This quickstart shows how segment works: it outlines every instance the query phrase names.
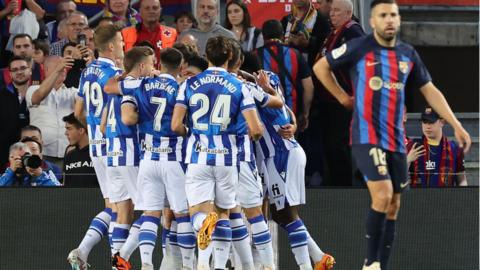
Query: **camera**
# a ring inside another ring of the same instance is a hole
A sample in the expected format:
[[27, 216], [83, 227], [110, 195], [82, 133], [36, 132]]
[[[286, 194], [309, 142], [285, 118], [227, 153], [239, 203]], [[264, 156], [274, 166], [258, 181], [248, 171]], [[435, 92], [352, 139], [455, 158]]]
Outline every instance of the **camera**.
[[25, 153], [21, 158], [22, 163], [22, 167], [16, 170], [15, 173], [23, 175], [25, 175], [27, 174], [26, 169], [26, 167], [29, 167], [33, 169], [36, 169], [40, 167], [42, 163], [42, 159], [37, 155], [33, 155], [29, 153]]
[[87, 38], [85, 34], [81, 33], [77, 35], [77, 40], [78, 44], [83, 45], [81, 46], [86, 46], [87, 40]]

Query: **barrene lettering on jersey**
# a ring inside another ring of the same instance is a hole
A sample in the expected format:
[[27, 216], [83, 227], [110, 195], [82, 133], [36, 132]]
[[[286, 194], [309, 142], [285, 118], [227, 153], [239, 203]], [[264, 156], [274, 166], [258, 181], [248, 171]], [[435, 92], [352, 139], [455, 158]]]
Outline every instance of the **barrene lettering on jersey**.
[[201, 86], [207, 84], [218, 84], [226, 88], [230, 93], [234, 93], [238, 90], [236, 86], [231, 83], [227, 80], [226, 81], [223, 77], [210, 75], [210, 76], [201, 77], [199, 80], [194, 81], [190, 88], [194, 91], [195, 91]]
[[169, 95], [174, 94], [177, 89], [167, 82], [163, 83], [165, 82], [153, 81], [155, 82], [149, 82], [144, 85], [145, 89], [145, 91], [149, 91], [155, 89], [166, 91]]

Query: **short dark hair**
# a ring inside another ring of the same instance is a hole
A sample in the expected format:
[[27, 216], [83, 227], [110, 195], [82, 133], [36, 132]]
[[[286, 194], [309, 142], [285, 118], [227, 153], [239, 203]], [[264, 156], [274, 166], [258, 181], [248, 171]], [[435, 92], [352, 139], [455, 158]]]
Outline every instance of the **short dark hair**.
[[124, 59], [124, 64], [125, 70], [127, 73], [132, 71], [135, 67], [137, 65], [143, 61], [149, 56], [154, 55], [154, 51], [150, 47], [144, 46], [135, 46], [126, 53]]
[[396, 0], [373, 0], [371, 4], [370, 3], [370, 8], [371, 10], [375, 7], [380, 4], [397, 4]]
[[232, 46], [232, 56], [230, 60], [228, 62], [228, 68], [231, 69], [236, 65], [243, 55], [243, 53], [241, 45], [236, 39], [232, 39], [231, 37], [230, 41]]
[[208, 39], [206, 46], [206, 55], [209, 62], [216, 66], [220, 66], [226, 63], [230, 57], [232, 49], [231, 50], [232, 45], [228, 38], [223, 36], [213, 37]]
[[199, 55], [198, 54], [198, 53], [193, 46], [186, 44], [178, 42], [176, 42], [173, 46], [173, 47], [181, 52], [185, 61], [188, 61], [191, 57]]
[[74, 116], [74, 113], [71, 113], [71, 114], [64, 116], [62, 119], [64, 122], [72, 125], [76, 127], [75, 128], [79, 129], [81, 128], [86, 129], [84, 125]]
[[262, 28], [262, 33], [264, 40], [275, 39], [282, 39], [284, 34], [283, 27], [280, 21], [276, 20], [268, 20], [263, 23]]
[[10, 68], [11, 63], [13, 63], [15, 61], [24, 61], [28, 64], [29, 64], [30, 58], [29, 58], [22, 56], [14, 56], [10, 59], [8, 67]]
[[40, 135], [42, 135], [42, 133], [40, 129], [41, 128], [36, 127], [38, 126], [30, 125], [28, 125], [26, 126], [21, 129], [21, 133], [25, 131], [35, 131], [39, 132]]
[[19, 33], [21, 34], [17, 34], [13, 37], [12, 42], [12, 44], [15, 44], [16, 39], [23, 38], [28, 38], [32, 44], [33, 42], [32, 38], [29, 34], [23, 33]]
[[34, 48], [37, 50], [41, 50], [43, 52], [44, 56], [48, 56], [50, 51], [48, 43], [44, 40], [37, 39], [33, 41]]
[[197, 21], [196, 19], [191, 12], [187, 11], [184, 11], [177, 13], [174, 18], [174, 22], [177, 23], [180, 18], [185, 17], [186, 17], [191, 20], [193, 24], [192, 23], [192, 28], [196, 28], [197, 26]]
[[20, 142], [24, 143], [29, 142], [35, 142], [39, 147], [40, 153], [44, 152], [43, 151], [43, 148], [41, 143], [33, 138], [31, 137], [27, 137], [23, 138]]
[[189, 66], [193, 66], [201, 70], [201, 71], [205, 71], [208, 67], [208, 61], [204, 58], [198, 55], [196, 55], [187, 60], [187, 65]]
[[182, 53], [178, 50], [174, 48], [166, 48], [160, 51], [160, 59], [161, 65], [166, 67], [168, 69], [167, 70], [171, 71], [175, 70], [179, 68], [182, 62], [183, 57]]
[[109, 43], [113, 41], [119, 31], [120, 31], [119, 28], [113, 25], [108, 25], [104, 26], [101, 26], [96, 28], [94, 34], [94, 43], [97, 50], [101, 52], [106, 50]]
[[61, 55], [63, 58], [64, 54], [64, 53], [67, 47], [76, 47], [77, 45], [77, 43], [69, 41], [69, 42], [64, 45], [63, 46], [61, 51]]

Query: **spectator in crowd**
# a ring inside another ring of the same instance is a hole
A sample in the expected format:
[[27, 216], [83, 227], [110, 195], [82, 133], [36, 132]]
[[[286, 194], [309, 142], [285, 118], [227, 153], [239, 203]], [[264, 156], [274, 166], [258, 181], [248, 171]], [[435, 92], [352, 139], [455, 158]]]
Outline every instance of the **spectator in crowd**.
[[88, 21], [86, 16], [82, 12], [78, 11], [73, 11], [67, 19], [67, 37], [51, 44], [50, 55], [55, 55], [60, 56], [64, 45], [69, 42], [73, 42], [77, 43], [78, 35], [82, 33], [88, 26]]
[[184, 34], [182, 35], [181, 35], [178, 41], [178, 42], [192, 47], [199, 53], [199, 49], [197, 43], [198, 45], [198, 40], [191, 34]]
[[0, 164], [5, 164], [7, 161], [9, 150], [9, 146], [18, 141], [21, 128], [29, 124], [30, 119], [25, 97], [31, 76], [31, 68], [29, 67], [28, 60], [20, 56], [14, 56], [10, 62], [9, 66], [9, 70], [12, 81], [11, 83], [4, 87], [0, 88], [0, 123], [4, 124], [0, 133]]
[[183, 37], [184, 34], [190, 34], [197, 39], [199, 51], [201, 56], [205, 55], [206, 44], [209, 38], [219, 36], [224, 36], [230, 38], [235, 38], [234, 34], [217, 23], [217, 21], [219, 14], [218, 4], [218, 0], [198, 0], [196, 6], [196, 13], [198, 25], [198, 28], [192, 28], [181, 33]]
[[93, 28], [106, 26], [107, 25], [113, 25], [113, 19], [110, 17], [103, 17], [101, 18], [100, 18], [96, 24], [90, 24], [94, 27]]
[[[315, 109], [319, 111], [316, 115], [315, 123], [319, 123], [314, 129], [309, 131], [313, 138], [322, 138], [311, 142], [321, 142], [324, 151], [323, 158], [326, 164], [327, 172], [324, 176], [324, 185], [335, 186], [351, 186], [353, 178], [352, 170], [351, 151], [349, 143], [350, 137], [350, 125], [352, 112], [343, 106], [329, 93], [314, 75], [313, 80], [317, 96]], [[353, 10], [353, 5], [351, 0], [333, 0], [331, 5], [330, 16], [330, 20], [333, 28], [324, 43], [317, 57], [317, 60], [352, 39], [365, 35], [363, 29], [356, 21], [352, 20]], [[338, 82], [345, 91], [352, 97], [353, 92], [349, 71], [345, 69], [335, 70], [334, 74]], [[318, 167], [317, 162], [310, 162], [311, 166]], [[318, 157], [314, 159], [319, 161], [323, 157]]]
[[407, 147], [409, 150], [416, 145], [423, 145], [424, 153], [418, 159], [411, 163], [409, 168], [412, 187], [431, 187], [466, 186], [467, 182], [464, 165], [464, 153], [463, 148], [459, 147], [455, 141], [450, 141], [443, 133], [444, 120], [431, 108], [427, 107], [421, 115], [423, 137], [420, 139], [413, 139]]
[[30, 111], [30, 124], [37, 126], [42, 130], [43, 138], [43, 143], [45, 158], [55, 163], [60, 166], [63, 158], [68, 141], [64, 135], [62, 120], [63, 116], [67, 115], [73, 112], [74, 108], [75, 97], [78, 91], [76, 88], [68, 88], [63, 84], [66, 77], [66, 69], [72, 68], [73, 62], [73, 58], [64, 58], [57, 56], [49, 56], [45, 61], [45, 65], [46, 79], [39, 85], [29, 87], [26, 94], [26, 99], [28, 107]]
[[[142, 21], [142, 19], [140, 15], [135, 9], [131, 8], [130, 4], [131, 0], [106, 0], [105, 5], [104, 12], [102, 17], [111, 18], [113, 24], [120, 28], [120, 29], [131, 26], [134, 26]], [[94, 21], [93, 24], [97, 24]]]
[[330, 7], [332, 0], [320, 0], [320, 6], [319, 10], [316, 10], [310, 0], [294, 0], [292, 4], [292, 12], [281, 20], [284, 29], [286, 43], [297, 49], [304, 54], [304, 57], [308, 58], [309, 67], [312, 67], [316, 56], [330, 30], [329, 15]]
[[262, 46], [263, 46], [263, 37], [261, 34], [261, 30], [251, 25], [251, 18], [246, 5], [242, 0], [231, 0], [226, 6], [227, 12], [227, 17], [225, 23], [225, 28], [231, 31], [235, 34], [237, 40], [240, 41], [243, 51], [251, 51]]
[[[26, 140], [34, 149], [30, 149], [26, 142], [18, 142], [12, 145], [9, 150], [9, 163], [8, 167], [0, 178], [0, 186], [20, 186], [24, 187], [35, 186], [59, 186], [60, 184], [51, 170], [44, 168], [39, 155], [41, 146], [32, 139]], [[27, 156], [31, 156], [26, 159]]]
[[[34, 52], [33, 42], [31, 38], [28, 34], [17, 34], [13, 39], [13, 55], [23, 57], [28, 63], [31, 70], [30, 71], [31, 75], [28, 82], [29, 85], [35, 85], [39, 84], [44, 78], [44, 73], [42, 65], [37, 63], [33, 60]], [[6, 68], [1, 70], [2, 72], [0, 79], [0, 87], [8, 85], [12, 82], [11, 72]]]
[[79, 80], [81, 73], [86, 67], [89, 64], [94, 60], [94, 51], [88, 47], [78, 44], [70, 42], [63, 47], [62, 52], [62, 57], [70, 57], [74, 59], [73, 66], [68, 70], [66, 79], [65, 79], [64, 83], [67, 88], [73, 87], [77, 89], [79, 84]]
[[265, 45], [257, 49], [257, 55], [260, 61], [261, 68], [274, 72], [279, 76], [283, 90], [285, 99], [285, 104], [297, 115], [299, 130], [304, 131], [308, 126], [308, 121], [311, 103], [313, 96], [313, 85], [310, 70], [300, 52], [283, 44], [281, 40], [283, 37], [283, 29], [281, 23], [276, 20], [267, 20], [262, 27], [262, 33], [265, 40]]
[[63, 19], [58, 23], [57, 30], [57, 40], [53, 42], [59, 41], [64, 39], [68, 39], [68, 24], [67, 19]]
[[190, 11], [184, 11], [177, 14], [174, 19], [176, 29], [178, 34], [181, 34], [182, 32], [191, 28], [196, 28], [197, 26], [197, 22], [195, 18]]
[[41, 163], [41, 167], [47, 174], [51, 175], [50, 179], [55, 179], [60, 181], [63, 179], [63, 175], [60, 167], [54, 163], [51, 162], [44, 159], [43, 152], [43, 144], [33, 138], [27, 137], [22, 137], [20, 141], [21, 142], [25, 143], [29, 148], [32, 155], [37, 155], [40, 157]]
[[64, 38], [65, 37], [59, 37], [58, 32], [59, 34], [60, 23], [63, 19], [64, 20], [70, 16], [73, 12], [77, 10], [77, 6], [73, 0], [62, 0], [57, 3], [55, 18], [57, 18], [56, 19], [46, 24], [47, 29], [50, 43], [53, 43]]
[[33, 57], [32, 57], [35, 62], [36, 63], [42, 65], [44, 62], [46, 57], [49, 56], [49, 45], [46, 41], [37, 39], [33, 41], [34, 50]]
[[160, 64], [160, 49], [172, 47], [177, 38], [177, 34], [176, 29], [160, 24], [159, 20], [161, 12], [160, 0], [141, 0], [139, 9], [142, 22], [122, 30], [122, 34], [125, 44], [124, 48], [126, 52], [133, 47], [143, 41], [148, 41], [154, 48], [158, 68]]
[[43, 137], [40, 129], [36, 126], [30, 125], [26, 125], [28, 126], [23, 127], [20, 132], [20, 141], [24, 139], [25, 138], [31, 138], [40, 143], [42, 146], [43, 148]]
[[73, 113], [62, 118], [65, 123], [65, 134], [69, 142], [69, 145], [66, 150], [64, 157], [64, 164], [63, 171], [64, 175], [63, 180], [63, 185], [69, 187], [99, 187], [98, 182], [89, 153], [89, 142], [87, 130], [75, 117]]

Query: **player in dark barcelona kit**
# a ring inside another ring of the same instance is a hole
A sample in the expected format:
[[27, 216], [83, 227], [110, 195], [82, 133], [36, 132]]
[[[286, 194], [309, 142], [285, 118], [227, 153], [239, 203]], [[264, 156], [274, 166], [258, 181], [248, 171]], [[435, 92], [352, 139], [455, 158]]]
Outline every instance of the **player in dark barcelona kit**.
[[[409, 82], [413, 89], [419, 89], [433, 109], [454, 128], [456, 138], [466, 153], [471, 145], [470, 136], [455, 117], [444, 97], [431, 81], [430, 75], [413, 47], [395, 38], [400, 28], [400, 18], [398, 6], [394, 0], [374, 0], [371, 5], [371, 14], [370, 23], [374, 34], [352, 40], [329, 53], [314, 65], [314, 72], [328, 90], [347, 108], [353, 108], [351, 135], [352, 153], [366, 181], [372, 200], [366, 221], [367, 235], [367, 256], [363, 269], [387, 270], [387, 262], [394, 239], [395, 231], [395, 221], [399, 210], [401, 193], [408, 184], [406, 153], [404, 138], [405, 133], [402, 121], [405, 85]], [[346, 94], [331, 75], [331, 71], [340, 68], [349, 69], [354, 87], [354, 99]]]

